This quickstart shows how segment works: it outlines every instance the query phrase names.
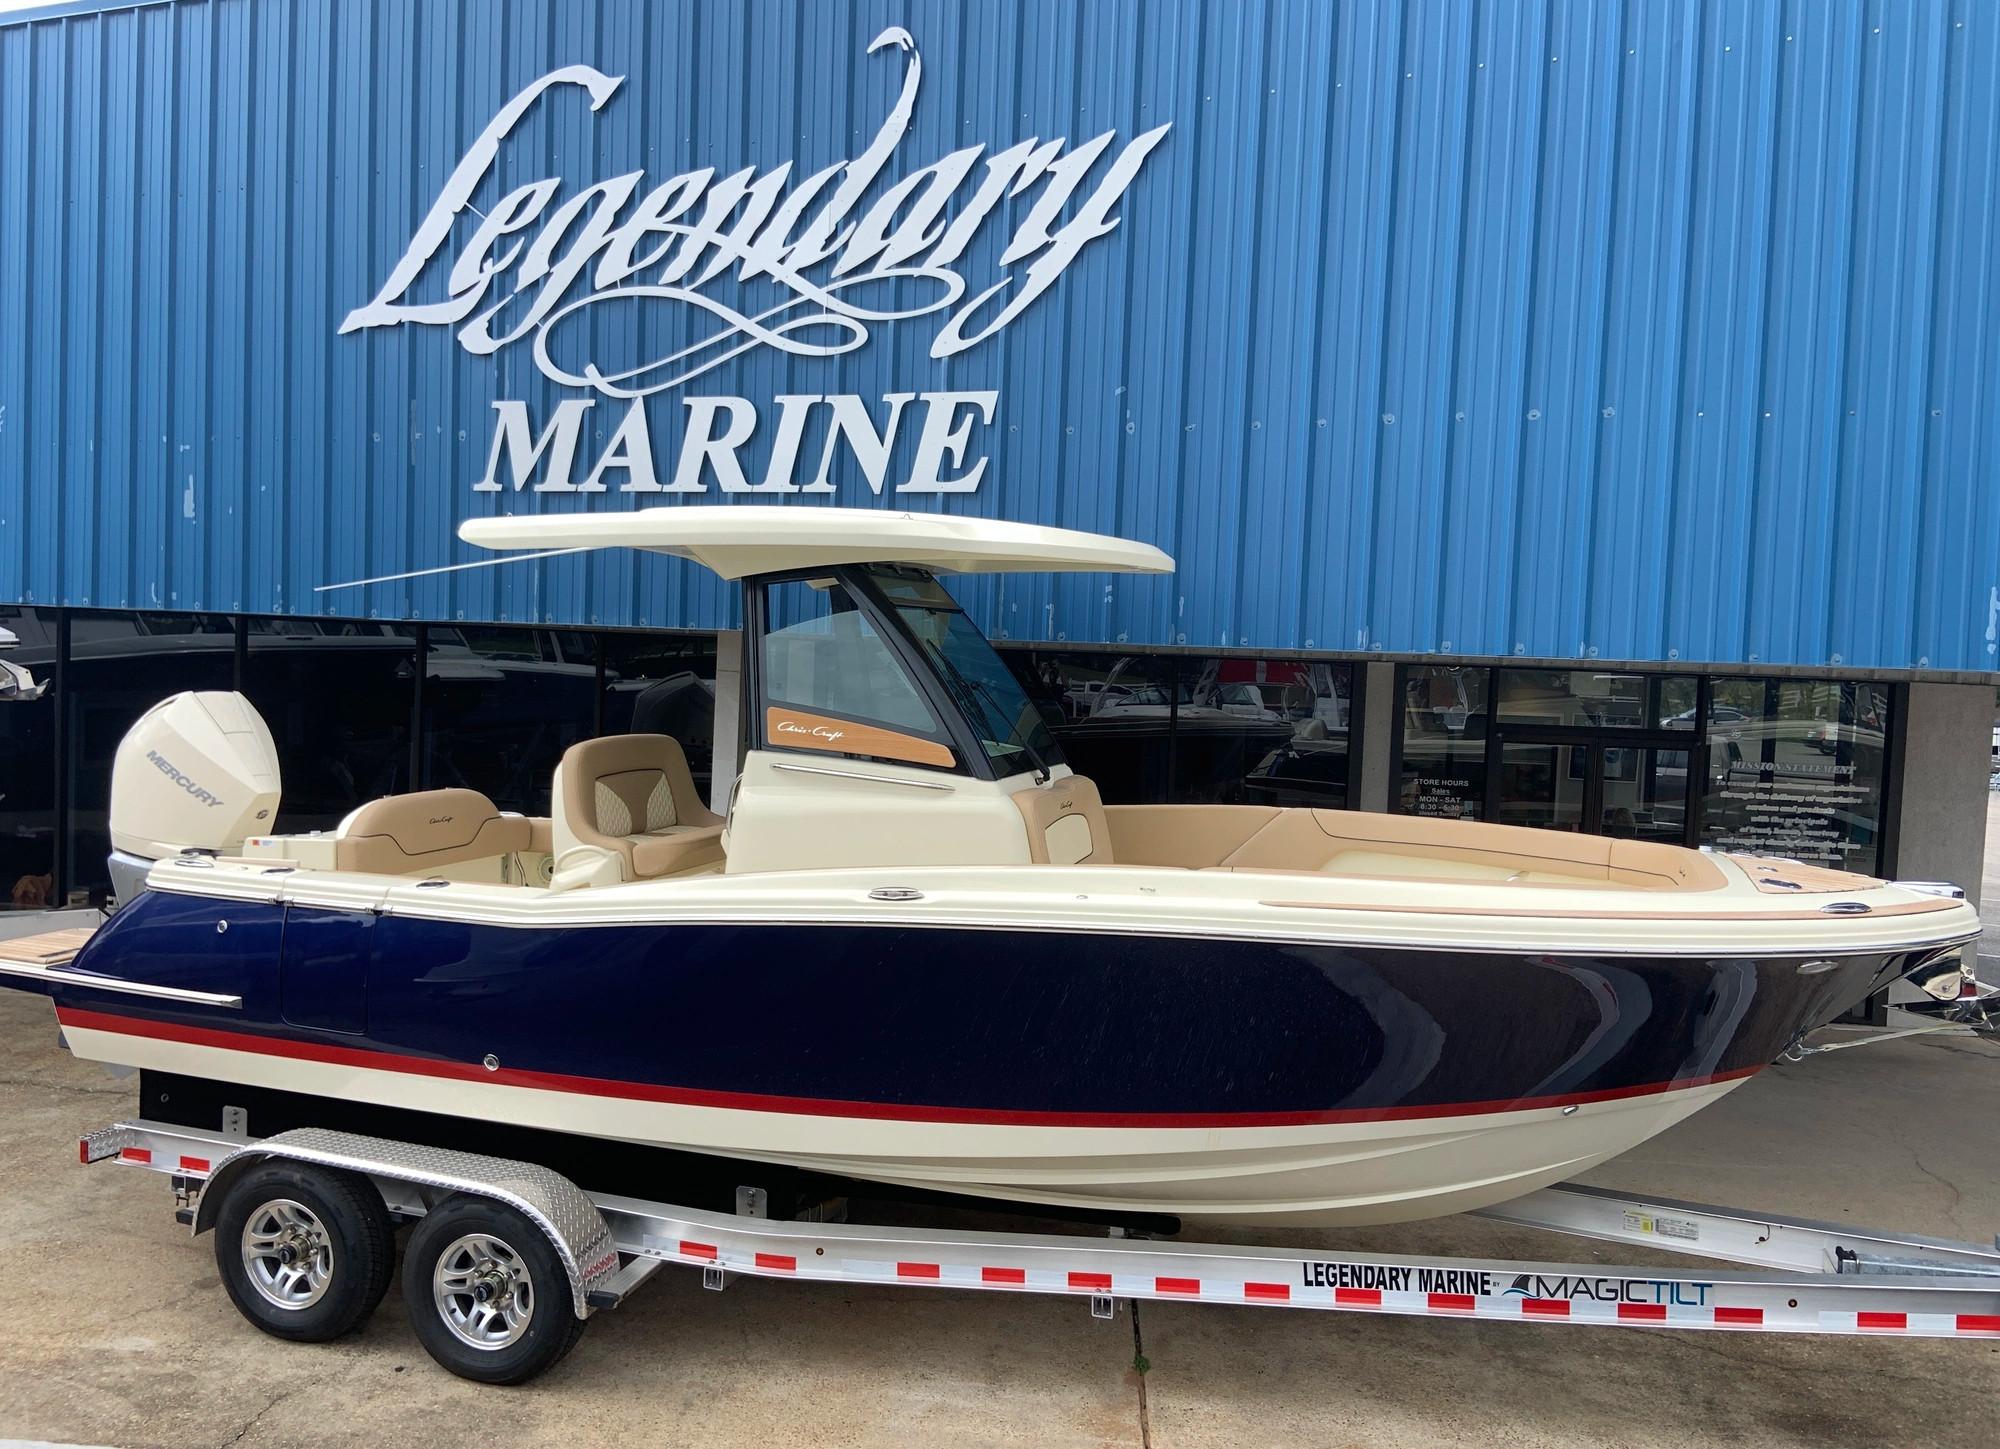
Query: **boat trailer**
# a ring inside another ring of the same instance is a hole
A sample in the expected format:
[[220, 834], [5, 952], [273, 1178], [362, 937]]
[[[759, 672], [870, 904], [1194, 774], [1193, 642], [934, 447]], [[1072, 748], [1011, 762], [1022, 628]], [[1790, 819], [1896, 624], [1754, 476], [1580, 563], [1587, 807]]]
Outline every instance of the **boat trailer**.
[[[225, 1286], [250, 1321], [278, 1336], [312, 1341], [346, 1332], [379, 1303], [391, 1273], [393, 1224], [418, 1222], [404, 1257], [404, 1296], [421, 1342], [444, 1368], [482, 1382], [521, 1383], [562, 1357], [594, 1312], [615, 1307], [667, 1263], [699, 1268], [706, 1288], [721, 1289], [738, 1276], [1085, 1297], [1094, 1317], [1112, 1318], [1119, 1297], [1487, 1320], [1741, 1331], [2000, 1339], [2000, 1242], [1987, 1246], [1870, 1231], [1566, 1185], [1538, 1191], [1474, 1215], [1603, 1242], [1736, 1264], [1742, 1268], [1553, 1264], [1159, 1241], [1127, 1236], [1043, 1235], [767, 1219], [761, 1191], [741, 1188], [735, 1216], [582, 1190], [560, 1174], [533, 1164], [311, 1127], [253, 1140], [232, 1112], [219, 1132], [140, 1120], [118, 1123], [79, 1140], [81, 1162], [117, 1161], [170, 1175], [181, 1222], [199, 1233], [225, 1224], [216, 1246]], [[366, 1264], [347, 1308], [334, 1311], [328, 1283], [342, 1262]], [[567, 1294], [529, 1298], [538, 1263], [543, 1286], [564, 1278]], [[341, 1236], [344, 1220], [377, 1225]]]

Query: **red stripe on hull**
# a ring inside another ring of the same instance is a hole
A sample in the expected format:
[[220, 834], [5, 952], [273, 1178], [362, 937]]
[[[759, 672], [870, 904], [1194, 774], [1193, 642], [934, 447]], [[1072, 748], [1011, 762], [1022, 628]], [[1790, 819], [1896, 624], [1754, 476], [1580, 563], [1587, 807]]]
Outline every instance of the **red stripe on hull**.
[[1439, 1119], [1623, 1100], [1741, 1080], [1762, 1067], [1613, 1089], [1515, 1099], [1400, 1107], [1268, 1112], [1066, 1112], [883, 1103], [710, 1090], [507, 1068], [487, 1070], [483, 1065], [182, 1024], [58, 1006], [60, 1025], [174, 1043], [338, 1066], [626, 1100], [721, 1109], [878, 1120], [979, 1125], [1139, 1128], [1283, 1127]]

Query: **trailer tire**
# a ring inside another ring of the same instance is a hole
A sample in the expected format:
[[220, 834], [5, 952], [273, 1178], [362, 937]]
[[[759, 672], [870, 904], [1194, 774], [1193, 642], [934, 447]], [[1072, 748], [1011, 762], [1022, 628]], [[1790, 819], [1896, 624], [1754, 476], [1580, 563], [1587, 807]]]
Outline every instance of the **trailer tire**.
[[416, 1336], [433, 1359], [453, 1374], [488, 1385], [521, 1384], [553, 1366], [574, 1347], [586, 1324], [575, 1314], [568, 1272], [543, 1229], [513, 1207], [485, 1198], [461, 1193], [426, 1214], [412, 1234], [403, 1265], [403, 1294]]
[[245, 1319], [272, 1336], [302, 1342], [325, 1342], [351, 1332], [380, 1304], [394, 1272], [394, 1235], [387, 1207], [367, 1180], [337, 1170], [275, 1159], [249, 1169], [228, 1185], [215, 1222], [215, 1253], [224, 1288]]

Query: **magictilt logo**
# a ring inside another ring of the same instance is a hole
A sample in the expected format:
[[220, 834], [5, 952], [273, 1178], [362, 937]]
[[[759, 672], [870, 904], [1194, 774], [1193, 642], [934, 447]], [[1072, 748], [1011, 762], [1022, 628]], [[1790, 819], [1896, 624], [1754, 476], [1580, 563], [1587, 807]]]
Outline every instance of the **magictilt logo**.
[[1708, 1291], [1715, 1285], [1707, 1283], [1586, 1277], [1565, 1275], [1550, 1277], [1534, 1274], [1515, 1275], [1503, 1296], [1572, 1301], [1580, 1299], [1601, 1302], [1706, 1307]]

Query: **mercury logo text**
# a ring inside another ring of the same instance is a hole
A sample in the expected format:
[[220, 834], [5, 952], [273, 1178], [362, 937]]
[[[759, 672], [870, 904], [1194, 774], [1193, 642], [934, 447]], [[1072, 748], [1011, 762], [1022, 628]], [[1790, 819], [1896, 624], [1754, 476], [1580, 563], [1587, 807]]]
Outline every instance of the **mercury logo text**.
[[224, 803], [221, 798], [199, 785], [160, 755], [157, 751], [149, 750], [147, 757], [163, 774], [195, 799], [211, 807], [219, 806]]

